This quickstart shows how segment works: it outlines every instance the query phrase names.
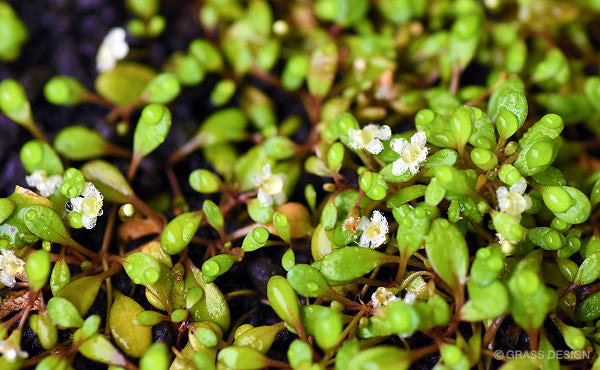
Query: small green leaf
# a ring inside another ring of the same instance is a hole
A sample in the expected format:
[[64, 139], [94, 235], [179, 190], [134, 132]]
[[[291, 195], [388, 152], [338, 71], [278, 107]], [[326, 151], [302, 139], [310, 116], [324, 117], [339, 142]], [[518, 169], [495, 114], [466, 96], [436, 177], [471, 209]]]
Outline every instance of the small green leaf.
[[71, 302], [64, 298], [54, 297], [49, 300], [47, 305], [47, 309], [48, 313], [53, 320], [62, 328], [78, 328], [83, 324], [83, 320], [79, 313], [77, 309]]
[[148, 84], [156, 75], [155, 71], [143, 64], [130, 62], [121, 62], [112, 69], [102, 73], [98, 76], [95, 82], [95, 90], [104, 98], [112, 103], [121, 106], [127, 106], [133, 104], [141, 95]]
[[467, 286], [469, 294], [469, 299], [466, 304], [462, 307], [460, 313], [461, 319], [474, 322], [493, 319], [505, 313], [509, 307], [509, 298], [507, 290], [503, 284], [496, 280], [486, 287], [469, 282]]
[[38, 315], [31, 315], [29, 319], [29, 324], [31, 328], [37, 336], [41, 344], [44, 349], [49, 349], [53, 347], [57, 344], [58, 338], [58, 331], [47, 311]]
[[198, 228], [202, 219], [202, 214], [199, 212], [187, 212], [176, 217], [169, 222], [161, 234], [161, 246], [165, 252], [172, 255], [181, 252], [190, 243]]
[[138, 358], [142, 356], [150, 346], [152, 342], [152, 327], [140, 325], [136, 323], [136, 316], [144, 310], [136, 301], [116, 291], [115, 300], [111, 307], [109, 325], [112, 337], [120, 348], [129, 356]]
[[127, 274], [135, 284], [152, 284], [158, 280], [160, 273], [160, 265], [156, 260], [147, 254], [138, 252], [126, 256], [123, 260], [123, 265]]
[[78, 347], [78, 351], [84, 356], [89, 359], [98, 362], [116, 366], [125, 367], [127, 363], [126, 359], [111, 343], [107, 338], [100, 334], [96, 334], [86, 340]]
[[573, 282], [579, 285], [584, 285], [589, 284], [595, 281], [600, 275], [600, 253], [596, 252], [589, 255], [581, 264], [576, 274]]
[[140, 370], [168, 370], [170, 364], [171, 354], [166, 344], [161, 342], [157, 342], [152, 345], [146, 352], [140, 360], [139, 367], [140, 365]]
[[77, 309], [80, 315], [84, 315], [91, 307], [96, 298], [101, 285], [104, 280], [100, 277], [94, 276], [83, 276], [70, 282], [60, 289], [56, 295], [58, 297], [64, 298], [70, 301]]
[[71, 276], [70, 271], [64, 257], [61, 257], [55, 264], [50, 277], [50, 287], [52, 291], [53, 296], [56, 296], [63, 287], [69, 283]]
[[66, 158], [74, 160], [86, 160], [108, 155], [124, 155], [129, 154], [127, 150], [118, 147], [107, 140], [96, 131], [83, 126], [68, 126], [60, 131], [55, 138], [53, 144], [56, 151]]
[[16, 207], [16, 204], [11, 200], [7, 198], [0, 198], [0, 224], [1, 224], [7, 219], [11, 216]]
[[34, 204], [21, 211], [23, 215], [25, 224], [30, 231], [35, 235], [45, 240], [57, 243], [70, 245], [72, 240], [65, 227], [60, 217], [53, 209], [39, 204]]
[[278, 333], [284, 329], [284, 323], [282, 322], [276, 324], [267, 326], [259, 326], [251, 328], [236, 336], [233, 346], [243, 346], [250, 347], [264, 354], [266, 354], [275, 340]]
[[325, 256], [319, 269], [327, 279], [337, 281], [346, 281], [355, 279], [364, 275], [383, 263], [389, 262], [389, 256], [383, 253], [371, 249], [358, 247], [344, 247], [333, 251]]
[[218, 362], [229, 368], [237, 370], [256, 370], [264, 368], [268, 366], [269, 362], [267, 357], [261, 353], [249, 347], [237, 347], [231, 346], [220, 351], [218, 355]]
[[312, 52], [308, 69], [308, 73], [307, 82], [310, 93], [317, 96], [325, 96], [331, 87], [334, 79], [337, 67], [338, 51], [335, 43], [331, 41], [326, 41], [314, 49]]
[[177, 97], [180, 91], [180, 84], [176, 76], [170, 73], [161, 73], [153, 78], [146, 86], [142, 94], [144, 100], [150, 103], [154, 103], [167, 104]]
[[207, 194], [216, 192], [220, 189], [221, 185], [221, 181], [217, 175], [210, 171], [205, 169], [198, 169], [191, 172], [189, 177], [189, 181], [191, 188], [200, 193]]
[[327, 296], [331, 292], [331, 288], [325, 279], [317, 269], [309, 265], [303, 264], [299, 264], [292, 267], [287, 274], [287, 279], [292, 287], [301, 295], [314, 298]]
[[123, 175], [114, 165], [102, 160], [92, 160], [81, 167], [81, 171], [87, 180], [93, 183], [103, 195], [106, 200], [119, 203], [127, 203], [133, 194], [133, 191]]
[[434, 270], [451, 288], [455, 290], [466, 281], [469, 253], [464, 237], [457, 227], [445, 219], [440, 218], [433, 221], [428, 235], [426, 241], [426, 250], [428, 258]]
[[277, 315], [297, 331], [302, 327], [299, 304], [298, 299], [294, 290], [287, 280], [281, 276], [276, 275], [271, 277], [267, 285], [267, 296], [269, 303]]
[[221, 234], [225, 233], [224, 232], [224, 218], [218, 205], [213, 202], [214, 201], [209, 200], [205, 200], [202, 209], [206, 218], [207, 222], [216, 230]]
[[25, 268], [27, 275], [27, 279], [31, 288], [35, 291], [42, 289], [47, 283], [50, 272], [50, 268], [51, 262], [49, 253], [44, 250], [37, 250], [29, 256], [26, 262]]
[[170, 111], [164, 106], [160, 104], [150, 104], [143, 109], [134, 133], [133, 146], [134, 155], [140, 158], [146, 156], [157, 148], [165, 140], [170, 128], [172, 119]]

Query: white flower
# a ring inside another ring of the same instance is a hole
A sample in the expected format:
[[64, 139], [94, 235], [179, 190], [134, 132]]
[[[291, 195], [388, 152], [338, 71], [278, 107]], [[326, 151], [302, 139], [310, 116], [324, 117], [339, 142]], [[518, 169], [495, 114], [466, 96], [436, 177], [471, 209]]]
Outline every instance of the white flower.
[[86, 182], [84, 190], [80, 196], [69, 199], [72, 206], [71, 211], [80, 212], [82, 216], [82, 224], [87, 229], [92, 229], [96, 224], [97, 217], [102, 215], [103, 196], [91, 182]]
[[357, 228], [363, 231], [359, 244], [360, 247], [376, 249], [386, 241], [386, 236], [389, 230], [387, 220], [381, 212], [377, 211], [374, 211], [370, 220], [363, 216]]
[[286, 201], [286, 196], [283, 190], [284, 182], [284, 176], [280, 174], [272, 174], [271, 169], [269, 164], [266, 164], [263, 168], [263, 173], [254, 175], [252, 180], [255, 186], [258, 187], [258, 192], [257, 196], [259, 201], [263, 204], [269, 206], [274, 203], [279, 205]]
[[47, 197], [53, 194], [56, 188], [58, 188], [62, 182], [62, 177], [59, 175], [55, 175], [47, 177], [45, 170], [35, 170], [30, 176], [26, 176], [26, 181], [29, 186], [34, 187], [39, 191], [41, 196]]
[[372, 295], [371, 300], [373, 308], [376, 308], [381, 306], [385, 306], [392, 302], [400, 300], [394, 294], [385, 287], [378, 287], [376, 291]]
[[509, 214], [520, 219], [522, 213], [528, 210], [532, 205], [531, 198], [527, 195], [523, 195], [527, 187], [527, 183], [525, 178], [521, 177], [520, 181], [510, 187], [510, 190], [503, 186], [499, 187], [496, 192], [498, 207], [501, 212]]
[[12, 287], [15, 285], [16, 281], [15, 277], [24, 278], [25, 274], [25, 270], [24, 268], [25, 262], [19, 258], [10, 250], [2, 249], [0, 256], [0, 269], [2, 270], [0, 274], [0, 282], [8, 287]]
[[117, 61], [125, 58], [129, 51], [129, 47], [126, 41], [126, 31], [122, 28], [118, 27], [110, 30], [108, 34], [106, 35], [99, 48], [96, 58], [97, 69], [100, 73], [111, 69], [115, 67]]
[[499, 233], [496, 233], [496, 237], [498, 238], [498, 242], [502, 251], [505, 255], [509, 256], [513, 254], [516, 248], [517, 242], [506, 239], [505, 239], [503, 235]]
[[403, 299], [404, 302], [411, 305], [415, 303], [417, 298], [418, 298], [416, 294], [415, 293], [411, 291], [407, 291]]
[[384, 149], [381, 140], [388, 140], [391, 136], [391, 130], [389, 126], [385, 125], [380, 126], [372, 124], [370, 124], [359, 130], [351, 129], [348, 134], [350, 139], [349, 143], [350, 147], [356, 150], [366, 149], [369, 152], [373, 154], [378, 154]]
[[395, 176], [399, 176], [408, 170], [414, 175], [414, 174], [418, 173], [420, 164], [426, 160], [429, 148], [425, 147], [426, 141], [426, 134], [422, 131], [417, 131], [411, 138], [410, 142], [402, 138], [394, 139], [390, 143], [392, 150], [399, 154], [401, 156], [393, 163], [392, 172]]

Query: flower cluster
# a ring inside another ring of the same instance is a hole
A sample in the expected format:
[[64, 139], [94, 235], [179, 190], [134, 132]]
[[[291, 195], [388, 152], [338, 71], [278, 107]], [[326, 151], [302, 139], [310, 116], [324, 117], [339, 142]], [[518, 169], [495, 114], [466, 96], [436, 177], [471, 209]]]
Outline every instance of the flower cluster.
[[101, 43], [96, 56], [96, 60], [97, 70], [100, 72], [104, 72], [113, 69], [118, 61], [126, 57], [129, 52], [129, 46], [126, 41], [126, 31], [122, 28], [118, 27], [110, 30]]

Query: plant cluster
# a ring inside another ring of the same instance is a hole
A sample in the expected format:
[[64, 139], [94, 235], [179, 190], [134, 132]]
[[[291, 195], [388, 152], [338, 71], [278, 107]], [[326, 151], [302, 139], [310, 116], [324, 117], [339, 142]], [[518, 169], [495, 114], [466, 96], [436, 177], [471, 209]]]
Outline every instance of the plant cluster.
[[[505, 0], [313, 0], [277, 1], [205, 0], [194, 5], [201, 36], [167, 58], [160, 70], [152, 69], [127, 41], [169, 37], [158, 0], [126, 0], [132, 19], [125, 28], [112, 28], [98, 48], [95, 86], [89, 88], [70, 76], [55, 76], [44, 85], [43, 96], [57, 108], [91, 103], [107, 109], [106, 119], [119, 135], [131, 138], [131, 147], [118, 146], [87, 126], [68, 126], [49, 141], [42, 117], [34, 115], [24, 87], [12, 77], [0, 81], [0, 111], [34, 136], [21, 147], [20, 159], [28, 175], [12, 194], [0, 199], [0, 318], [0, 369], [70, 370], [77, 354], [109, 366], [110, 370], [194, 370], [227, 369], [360, 370], [407, 369], [413, 365], [438, 369], [557, 369], [561, 366], [600, 369], [600, 207], [600, 161], [593, 156], [599, 143], [600, 91], [597, 26], [599, 1]], [[193, 89], [207, 90], [214, 109], [163, 162], [171, 196], [150, 201], [137, 195], [134, 183], [139, 166], [161, 146], [178, 121], [169, 104]], [[244, 288], [223, 294], [219, 286], [254, 253], [277, 258], [286, 274], [270, 276], [264, 292]], [[0, 0], [0, 60], [16, 60], [28, 32], [10, 5]], [[291, 115], [275, 106], [271, 95], [284, 93], [304, 107], [303, 115]], [[249, 297], [257, 301], [255, 310], [233, 318], [229, 306]], [[202, 157], [207, 165], [181, 177], [176, 168], [191, 157]], [[145, 290], [143, 302], [114, 283], [118, 275]], [[523, 339], [511, 349], [531, 351], [518, 359], [502, 353], [510, 333]], [[41, 349], [33, 355], [21, 346], [25, 329], [33, 331]], [[280, 322], [247, 322], [256, 310], [273, 310]], [[161, 325], [175, 333], [175, 340], [153, 340], [153, 327]], [[102, 241], [89, 238], [74, 229], [91, 229], [104, 226]], [[102, 291], [107, 315], [90, 312]], [[113, 158], [127, 159], [129, 166], [123, 173]], [[555, 354], [560, 350], [571, 354], [560, 360]], [[284, 341], [283, 353], [272, 345]]]

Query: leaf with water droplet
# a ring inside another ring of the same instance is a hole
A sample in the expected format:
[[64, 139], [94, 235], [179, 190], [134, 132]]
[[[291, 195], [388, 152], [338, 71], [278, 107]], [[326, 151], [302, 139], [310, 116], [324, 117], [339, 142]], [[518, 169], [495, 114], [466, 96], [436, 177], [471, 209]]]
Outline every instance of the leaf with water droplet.
[[92, 160], [81, 167], [81, 170], [87, 180], [93, 183], [103, 195], [106, 201], [109, 201], [119, 203], [127, 203], [133, 194], [131, 187], [121, 172], [113, 165], [103, 160]]
[[53, 296], [56, 296], [59, 291], [66, 285], [69, 283], [71, 276], [70, 271], [66, 262], [63, 255], [55, 264], [50, 277], [50, 286]]
[[71, 244], [71, 238], [64, 225], [59, 215], [51, 208], [41, 205], [34, 204], [20, 211], [23, 217], [24, 223], [31, 232], [42, 239], [61, 244]]
[[171, 220], [166, 226], [161, 235], [161, 246], [165, 252], [171, 255], [179, 253], [190, 243], [198, 228], [202, 219], [202, 213], [198, 212], [188, 212], [180, 215]]
[[123, 260], [123, 265], [127, 274], [135, 284], [150, 284], [155, 282], [158, 280], [160, 273], [160, 265], [153, 257], [141, 252], [137, 252], [127, 256]]
[[139, 120], [135, 130], [133, 146], [134, 155], [139, 158], [146, 156], [158, 147], [165, 139], [169, 131], [172, 121], [170, 112], [167, 107], [160, 104], [150, 104], [143, 109]]
[[83, 320], [79, 313], [77, 309], [71, 302], [64, 298], [54, 297], [49, 300], [47, 306], [47, 311], [51, 318], [62, 328], [75, 328], [79, 327], [83, 324]]
[[237, 256], [230, 254], [220, 254], [210, 258], [204, 262], [201, 269], [205, 280], [208, 284], [212, 282], [219, 276], [227, 272], [235, 262], [237, 262], [239, 258]]
[[331, 288], [326, 280], [318, 270], [311, 266], [306, 264], [299, 264], [292, 267], [287, 274], [287, 279], [292, 287], [301, 295], [314, 298], [327, 296], [331, 292]]
[[201, 270], [194, 266], [191, 270], [186, 270], [186, 278], [189, 278], [193, 282], [193, 286], [199, 286], [204, 292], [204, 294], [197, 304], [195, 304], [190, 311], [190, 313], [195, 321], [209, 320], [217, 324], [224, 331], [228, 330], [231, 322], [231, 317], [229, 307], [225, 298], [218, 287], [213, 283], [207, 283], [204, 279]]

